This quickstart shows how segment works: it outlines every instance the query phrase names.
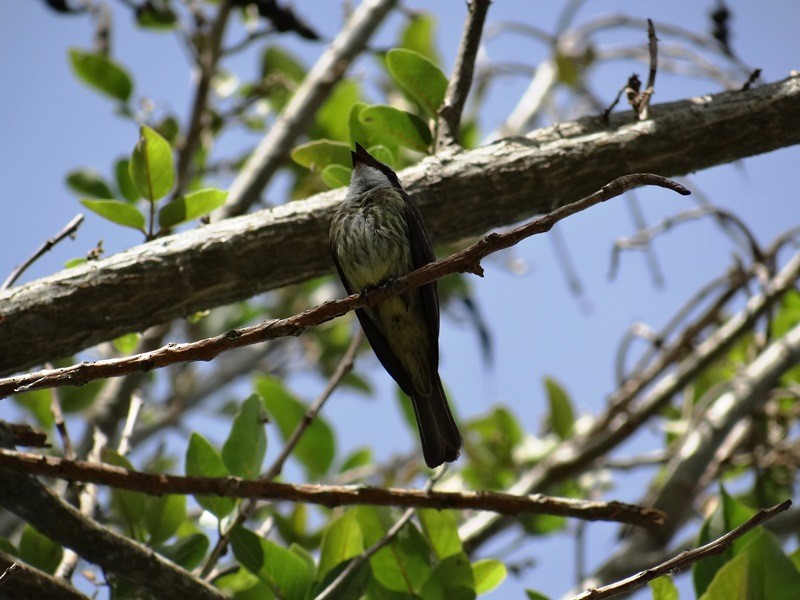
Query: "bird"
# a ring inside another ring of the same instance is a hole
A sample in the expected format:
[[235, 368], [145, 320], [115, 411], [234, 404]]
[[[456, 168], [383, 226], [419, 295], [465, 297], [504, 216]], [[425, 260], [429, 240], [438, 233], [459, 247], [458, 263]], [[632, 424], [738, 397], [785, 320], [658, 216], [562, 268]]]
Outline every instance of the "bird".
[[[355, 151], [351, 151], [353, 169], [346, 195], [332, 217], [329, 235], [331, 251], [341, 282], [349, 295], [375, 289], [435, 260], [431, 242], [418, 207], [403, 188], [395, 172], [370, 154], [356, 142]], [[449, 406], [438, 371], [439, 359], [439, 302], [436, 282], [431, 282], [402, 294], [384, 299], [374, 306], [356, 309], [356, 314], [367, 339], [381, 364], [412, 402], [420, 437], [425, 463], [432, 469], [458, 458], [463, 440]]]

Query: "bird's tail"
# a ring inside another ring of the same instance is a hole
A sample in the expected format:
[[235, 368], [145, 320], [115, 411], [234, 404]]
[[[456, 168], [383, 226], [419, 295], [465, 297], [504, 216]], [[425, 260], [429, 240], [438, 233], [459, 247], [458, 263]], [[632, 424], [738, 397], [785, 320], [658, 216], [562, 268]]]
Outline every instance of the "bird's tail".
[[454, 462], [458, 457], [462, 442], [460, 433], [450, 410], [438, 373], [434, 373], [435, 380], [431, 396], [420, 396], [412, 397], [412, 401], [422, 444], [424, 458], [428, 467], [435, 468], [445, 462]]

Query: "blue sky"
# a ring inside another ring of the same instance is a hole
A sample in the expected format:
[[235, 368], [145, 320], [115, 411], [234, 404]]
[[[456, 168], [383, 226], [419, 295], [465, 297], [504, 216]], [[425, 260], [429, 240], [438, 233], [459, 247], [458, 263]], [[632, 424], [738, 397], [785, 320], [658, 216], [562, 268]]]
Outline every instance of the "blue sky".
[[[486, 277], [471, 283], [494, 337], [495, 367], [484, 367], [473, 330], [460, 319], [446, 316], [442, 328], [442, 376], [462, 419], [479, 414], [498, 402], [510, 407], [529, 431], [538, 432], [545, 414], [542, 378], [549, 374], [566, 386], [580, 412], [596, 413], [614, 387], [613, 370], [616, 348], [628, 325], [638, 320], [658, 327], [704, 282], [723, 272], [737, 248], [708, 221], [687, 225], [656, 241], [654, 246], [666, 280], [664, 289], [655, 288], [642, 254], [624, 254], [616, 281], [607, 278], [613, 240], [635, 232], [623, 199], [616, 199], [559, 225], [584, 290], [582, 299], [570, 294], [554, 253], [552, 236], [536, 236], [503, 255], [486, 260]], [[68, 47], [90, 47], [92, 34], [88, 18], [59, 18], [40, 2], [0, 2], [0, 71], [4, 82], [3, 109], [0, 113], [0, 163], [4, 177], [4, 210], [0, 225], [0, 279], [83, 209], [63, 183], [65, 172], [88, 165], [107, 175], [117, 157], [129, 153], [136, 139], [136, 125], [115, 115], [112, 104], [77, 82], [66, 65]], [[712, 200], [743, 218], [763, 243], [799, 221], [796, 175], [800, 152], [796, 147], [698, 173], [690, 181]], [[172, 35], [137, 32], [119, 2], [113, 2], [115, 26], [112, 44], [115, 57], [130, 68], [136, 80], [136, 93], [186, 118], [192, 82], [186, 58]], [[728, 3], [734, 12], [734, 48], [749, 65], [762, 68], [765, 81], [780, 80], [798, 67], [800, 4], [786, 1], [759, 3], [742, 1]], [[401, 452], [417, 444], [416, 433], [389, 425], [398, 418], [394, 385], [374, 360], [363, 360], [358, 368], [369, 375], [380, 393], [374, 402], [345, 392], [337, 395], [325, 414], [338, 426], [339, 443], [346, 447], [373, 444], [379, 457]], [[708, 29], [707, 13], [716, 3], [682, 0], [668, 3], [600, 0], [585, 3], [575, 19], [580, 24], [599, 14], [620, 13], [676, 24], [700, 33]], [[28, 271], [23, 282], [57, 271], [67, 259], [85, 254], [101, 238], [108, 254], [140, 242], [141, 237], [89, 214], [76, 241], [65, 241]], [[557, 596], [573, 579], [563, 565], [572, 562], [572, 543], [564, 537], [527, 547], [515, 557], [534, 557], [539, 568], [526, 572], [523, 584]], [[551, 32], [563, 2], [494, 1], [487, 22], [515, 19]], [[451, 69], [465, 12], [463, 2], [408, 2], [414, 8], [428, 7], [438, 16], [439, 44], [447, 73]], [[519, 35], [507, 34], [489, 42], [484, 58], [534, 66], [546, 57], [547, 47]], [[508, 77], [498, 82], [480, 113], [481, 130], [487, 134], [514, 108], [528, 80]], [[721, 90], [717, 84], [698, 78], [674, 76], [659, 72], [655, 103]], [[590, 81], [594, 91], [608, 102], [633, 70], [646, 74], [644, 65], [618, 61], [594, 70]], [[649, 223], [695, 205], [664, 190], [641, 190], [637, 195]], [[340, 2], [297, 2], [295, 6], [323, 35], [334, 36], [342, 20]], [[602, 560], [617, 528], [595, 524], [589, 527], [589, 567]], [[645, 43], [643, 31], [608, 31], [597, 38], [606, 48]], [[629, 477], [608, 496], [634, 502], [644, 493], [642, 477]], [[323, 46], [288, 38], [279, 38], [310, 65]], [[376, 45], [391, 44], [402, 21], [397, 14], [384, 25]], [[619, 453], [657, 449], [659, 437], [642, 435]], [[226, 138], [216, 150], [221, 154], [257, 142], [256, 136]], [[225, 66], [246, 76], [256, 71], [254, 57], [249, 53]], [[298, 391], [312, 398], [321, 385], [313, 378], [298, 378]], [[280, 202], [283, 192], [280, 180], [267, 190], [271, 201]], [[354, 65], [354, 73], [369, 73], [374, 67], [368, 59]], [[494, 598], [517, 590], [521, 584], [511, 581]], [[510, 261], [526, 266], [521, 274], [508, 267]]]

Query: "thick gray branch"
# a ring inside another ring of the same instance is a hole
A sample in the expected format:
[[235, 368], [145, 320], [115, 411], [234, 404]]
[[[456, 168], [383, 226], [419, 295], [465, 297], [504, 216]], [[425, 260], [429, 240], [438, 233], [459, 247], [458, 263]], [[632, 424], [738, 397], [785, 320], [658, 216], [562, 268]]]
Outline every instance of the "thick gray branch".
[[[634, 122], [632, 112], [614, 115], [607, 126], [596, 116], [558, 125], [521, 137], [509, 138], [472, 151], [438, 155], [402, 172], [401, 177], [420, 204], [435, 242], [455, 241], [556, 208], [587, 195], [618, 176], [636, 172], [654, 172], [666, 176], [680, 175], [800, 143], [800, 76], [747, 91], [728, 92], [652, 107], [650, 121]], [[330, 272], [327, 231], [331, 208], [343, 195], [343, 191], [333, 191], [266, 211], [227, 220], [137, 246], [106, 259], [71, 269], [0, 294], [0, 374], [8, 374], [47, 360], [58, 358], [120, 335]]]

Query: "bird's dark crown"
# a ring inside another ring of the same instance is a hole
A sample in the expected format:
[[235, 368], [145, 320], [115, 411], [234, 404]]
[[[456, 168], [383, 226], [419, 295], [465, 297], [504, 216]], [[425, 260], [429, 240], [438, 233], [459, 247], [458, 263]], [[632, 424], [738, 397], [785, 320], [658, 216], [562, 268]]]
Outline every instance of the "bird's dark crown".
[[379, 161], [370, 154], [357, 142], [355, 144], [356, 150], [351, 152], [352, 162], [354, 169], [359, 163], [382, 172], [393, 186], [399, 189], [403, 189], [396, 174], [389, 166]]

